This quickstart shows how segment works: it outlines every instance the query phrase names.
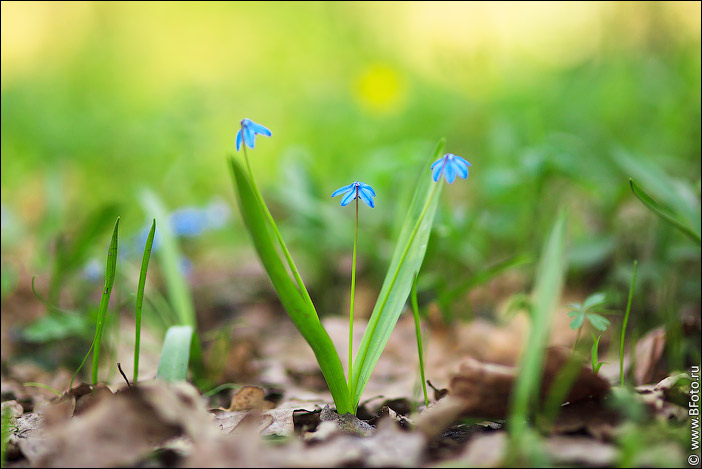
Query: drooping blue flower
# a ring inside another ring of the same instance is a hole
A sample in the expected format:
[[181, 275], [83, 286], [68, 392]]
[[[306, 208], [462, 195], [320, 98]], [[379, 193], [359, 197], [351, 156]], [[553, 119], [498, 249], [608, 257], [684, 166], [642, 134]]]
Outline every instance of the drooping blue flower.
[[369, 207], [374, 208], [374, 203], [373, 198], [377, 195], [371, 186], [362, 182], [355, 182], [337, 189], [331, 196], [332, 197], [343, 194], [341, 201], [341, 206], [346, 206], [353, 200], [359, 198], [365, 202]]
[[464, 179], [468, 177], [470, 163], [462, 157], [449, 153], [448, 153], [435, 162], [431, 166], [434, 181], [438, 181], [442, 173], [449, 184], [455, 181], [456, 175]]
[[236, 148], [239, 152], [242, 142], [243, 137], [243, 142], [251, 148], [254, 148], [255, 140], [255, 135], [259, 134], [270, 137], [272, 135], [271, 131], [262, 125], [254, 122], [247, 118], [246, 118], [241, 121], [241, 127], [237, 133], [236, 138]]

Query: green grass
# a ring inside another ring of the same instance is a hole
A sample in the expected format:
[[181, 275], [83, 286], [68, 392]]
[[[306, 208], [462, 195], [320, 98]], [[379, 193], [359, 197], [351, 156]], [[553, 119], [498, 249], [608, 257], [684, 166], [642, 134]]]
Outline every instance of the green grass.
[[626, 329], [628, 324], [629, 316], [631, 309], [632, 302], [636, 280], [638, 262], [636, 259], [633, 264], [633, 272], [630, 286], [628, 296], [627, 304], [622, 324], [620, 341], [619, 360], [620, 381], [620, 385], [624, 386], [624, 353]]
[[145, 244], [140, 273], [137, 291], [135, 313], [135, 344], [134, 355], [133, 384], [137, 384], [138, 378], [140, 349], [141, 327], [144, 293], [147, 271], [151, 254], [156, 226], [156, 221], [154, 218]]
[[116, 221], [107, 255], [105, 281], [98, 312], [95, 336], [92, 347], [93, 349], [92, 375], [92, 384], [96, 386], [98, 382], [99, 362], [99, 358], [103, 332], [110, 298], [114, 283], [117, 263], [119, 216]]
[[561, 210], [560, 214], [556, 217], [549, 235], [544, 243], [532, 294], [531, 325], [526, 345], [519, 363], [519, 372], [512, 395], [509, 428], [511, 455], [515, 458], [524, 448], [524, 443], [527, 436], [527, 419], [537, 407], [544, 360], [544, 354], [552, 324], [552, 314], [558, 304], [564, 279], [567, 218], [565, 210]]
[[160, 358], [156, 377], [170, 382], [185, 381], [187, 377], [192, 342], [195, 340], [194, 331], [191, 326], [172, 326], [167, 330], [160, 356]]

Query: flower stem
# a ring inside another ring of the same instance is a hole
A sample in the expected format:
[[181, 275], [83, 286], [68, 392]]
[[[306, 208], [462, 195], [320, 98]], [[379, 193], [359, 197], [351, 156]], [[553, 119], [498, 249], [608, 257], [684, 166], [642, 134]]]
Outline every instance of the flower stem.
[[427, 390], [424, 367], [423, 350], [421, 335], [421, 330], [418, 305], [417, 296], [417, 288], [418, 274], [417, 274], [413, 283], [411, 291], [411, 302], [413, 310], [417, 342], [419, 359], [420, 373], [425, 404], [427, 408], [429, 405]]
[[[311, 305], [313, 304], [308, 292], [301, 278], [298, 270], [283, 240], [281, 235], [256, 183], [253, 174], [249, 161], [246, 149], [246, 143], [242, 142], [243, 151], [252, 186], [256, 195], [259, 205], [266, 215], [282, 250], [285, 256], [289, 266], [296, 281], [301, 294], [306, 301]], [[242, 135], [244, 131], [242, 124]]]
[[621, 333], [620, 346], [620, 385], [623, 386], [624, 384], [624, 374], [623, 363], [625, 340], [625, 334], [628, 321], [633, 296], [637, 273], [637, 265], [639, 261], [635, 260], [633, 266], [633, 274], [630, 286], [629, 294], [625, 314], [623, 321]]
[[356, 203], [355, 224], [353, 252], [351, 286], [350, 309], [349, 345], [349, 369], [348, 367], [349, 378], [348, 382], [350, 386], [352, 376], [353, 338], [353, 319], [354, 307], [355, 285], [356, 259], [358, 227], [359, 202], [358, 197], [359, 188], [356, 187], [356, 197], [355, 201]]
[[579, 327], [575, 342], [574, 341], [573, 348], [573, 352], [575, 352], [577, 344], [578, 344], [581, 334], [584, 324], [584, 320], [580, 327]]
[[[397, 265], [401, 265], [403, 264], [416, 235], [431, 204], [440, 186], [440, 182], [435, 184], [412, 231], [409, 237], [399, 261]], [[397, 279], [399, 270], [396, 270], [390, 283], [387, 291], [391, 291]], [[352, 381], [354, 382], [350, 385], [352, 398], [354, 398], [358, 384], [357, 381]], [[371, 327], [371, 332], [370, 337], [374, 336], [378, 322], [377, 318], [370, 327]], [[385, 295], [378, 311], [383, 311], [386, 303], [387, 303], [389, 295]], [[366, 355], [368, 348], [370, 342], [366, 342], [366, 346], [363, 351], [359, 350], [359, 354]], [[358, 402], [354, 402], [354, 415], [357, 408]]]

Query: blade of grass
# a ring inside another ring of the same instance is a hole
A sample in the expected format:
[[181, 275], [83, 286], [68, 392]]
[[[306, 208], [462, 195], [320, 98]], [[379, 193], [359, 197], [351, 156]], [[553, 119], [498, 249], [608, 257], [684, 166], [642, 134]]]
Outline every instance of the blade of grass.
[[628, 322], [636, 280], [637, 272], [637, 267], [638, 261], [635, 259], [633, 266], [633, 273], [629, 291], [626, 310], [622, 325], [620, 344], [620, 358], [619, 362], [620, 376], [620, 385], [624, 386], [624, 376], [623, 363], [625, 340], [626, 329]]
[[187, 281], [179, 266], [181, 254], [177, 239], [170, 227], [168, 210], [158, 196], [153, 192], [147, 189], [141, 193], [141, 202], [145, 210], [152, 218], [165, 220], [160, 226], [159, 232], [160, 236], [160, 247], [157, 252], [157, 258], [166, 282], [169, 302], [175, 315], [172, 322], [178, 325], [187, 325], [192, 327], [195, 335], [191, 352], [192, 356], [191, 364], [197, 382], [204, 376], [204, 367], [200, 343], [197, 333], [197, 323], [194, 305]]
[[674, 226], [697, 244], [698, 246], [701, 245], [701, 240], [700, 233], [693, 230], [693, 228], [680, 221], [672, 214], [671, 210], [658, 203], [635, 183], [630, 177], [629, 181], [631, 189], [635, 196], [650, 210], [661, 218]]
[[[168, 298], [177, 316], [177, 324], [190, 326], [196, 329], [196, 317], [193, 302], [187, 282], [179, 267], [181, 255], [177, 240], [168, 222], [163, 222], [159, 227], [160, 245], [157, 255], [167, 287]], [[158, 196], [150, 190], [145, 190], [142, 194], [141, 199], [142, 205], [153, 218], [163, 220], [169, 220], [168, 211]]]
[[420, 374], [425, 404], [428, 408], [429, 403], [426, 383], [424, 366], [423, 349], [421, 335], [421, 330], [419, 312], [417, 297], [417, 288], [418, 274], [417, 274], [411, 288], [411, 301], [414, 318], [416, 336], [419, 360]]
[[156, 225], [154, 218], [147, 238], [143, 255], [137, 292], [135, 315], [135, 346], [134, 357], [133, 380], [133, 384], [137, 384], [138, 379], [140, 344], [141, 323], [143, 302], [146, 276], [152, 248]]
[[360, 345], [354, 364], [351, 391], [355, 410], [363, 391], [399, 317], [407, 300], [416, 274], [419, 270], [423, 261], [440, 194], [443, 184], [434, 182], [429, 173], [429, 167], [432, 161], [436, 160], [442, 152], [445, 144], [445, 139], [441, 139], [437, 145], [431, 159], [427, 163], [420, 176], [412, 203], [408, 211], [388, 270], [379, 296]]
[[504, 272], [512, 268], [528, 264], [534, 261], [529, 253], [522, 253], [495, 264], [481, 271], [474, 274], [463, 280], [456, 286], [443, 293], [438, 300], [442, 308], [444, 308], [456, 300], [468, 290], [487, 282]]
[[[105, 206], [101, 207], [95, 211], [75, 229], [76, 236], [70, 241], [66, 241], [66, 238], [62, 238], [62, 246], [57, 251], [50, 283], [49, 288], [49, 299], [51, 303], [56, 303], [60, 292], [61, 284], [66, 278], [69, 273], [78, 268], [85, 258], [93, 239], [99, 236], [112, 220], [117, 216], [118, 206], [113, 204]], [[49, 311], [54, 312], [50, 307]]]
[[337, 408], [337, 412], [341, 414], [352, 412], [351, 400], [343, 368], [337, 352], [328, 334], [319, 320], [316, 310], [305, 294], [300, 291], [297, 283], [291, 278], [279, 253], [269, 230], [270, 221], [261, 208], [248, 176], [238, 161], [230, 156], [229, 161], [236, 194], [242, 218], [261, 261], [284, 307], [295, 326], [313, 350]]
[[21, 384], [24, 386], [35, 387], [36, 387], [44, 389], [51, 392], [56, 395], [60, 396], [62, 393], [54, 388], [48, 385], [42, 383], [36, 382], [26, 382]]
[[118, 237], [119, 217], [118, 217], [115, 224], [110, 245], [108, 251], [106, 266], [105, 282], [98, 312], [95, 337], [93, 343], [92, 384], [96, 385], [98, 381], [99, 359], [100, 348], [107, 310], [111, 293], [114, 283], [117, 260]]
[[550, 331], [552, 314], [560, 298], [565, 268], [565, 251], [567, 218], [566, 213], [563, 209], [556, 219], [548, 237], [545, 242], [536, 276], [536, 281], [533, 293], [531, 328], [525, 351], [520, 362], [519, 372], [512, 395], [510, 426], [510, 444], [513, 450], [509, 453], [517, 456], [522, 447], [527, 428], [526, 420], [530, 409], [534, 409], [541, 381], [545, 349]]
[[191, 346], [193, 339], [194, 331], [192, 326], [173, 326], [168, 329], [164, 341], [159, 362], [157, 373], [157, 377], [169, 382], [182, 381], [186, 381], [188, 368]]

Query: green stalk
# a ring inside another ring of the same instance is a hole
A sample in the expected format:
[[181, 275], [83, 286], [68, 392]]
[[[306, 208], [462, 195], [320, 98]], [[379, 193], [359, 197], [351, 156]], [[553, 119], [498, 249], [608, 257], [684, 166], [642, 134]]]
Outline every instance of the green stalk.
[[620, 385], [623, 386], [624, 384], [623, 358], [624, 356], [625, 334], [630, 312], [631, 305], [633, 296], [637, 273], [637, 260], [635, 260], [633, 266], [633, 274], [630, 286], [629, 294], [624, 318], [622, 326], [620, 344]]
[[[441, 182], [441, 174], [437, 183], [435, 183], [419, 217], [409, 237], [402, 254], [398, 265], [402, 265], [404, 261], [426, 214], [430, 206], [432, 201], [436, 194]], [[356, 399], [357, 379], [351, 383], [351, 395], [354, 399], [354, 415], [358, 404], [358, 397]], [[389, 286], [388, 291], [391, 291], [397, 279], [399, 270], [396, 270]], [[371, 341], [367, 341], [365, 347], [359, 351], [359, 356], [365, 356], [367, 352]], [[378, 322], [376, 319], [371, 326], [370, 338], [374, 336]], [[386, 295], [383, 300], [379, 309], [381, 311], [383, 310], [388, 300], [389, 295]], [[359, 378], [360, 376], [360, 368], [359, 370]]]
[[350, 310], [349, 344], [349, 359], [348, 372], [349, 376], [348, 383], [351, 384], [352, 378], [353, 336], [353, 317], [354, 307], [355, 285], [356, 259], [358, 227], [359, 204], [358, 197], [359, 187], [356, 187], [356, 198], [355, 225], [353, 249], [352, 272], [351, 287]]
[[576, 339], [573, 345], [573, 353], [575, 352], [577, 345], [581, 336], [581, 333], [585, 322], [583, 319], [583, 322], [579, 328], [578, 327], [578, 332], [576, 338]]
[[[249, 178], [253, 187], [259, 205], [266, 215], [269, 221], [278, 242], [285, 256], [287, 262], [298, 285], [301, 294], [308, 304], [313, 305], [312, 301], [296, 266], [286, 246], [271, 214], [266, 204], [254, 178], [252, 170], [249, 161], [246, 149], [246, 143], [242, 142], [243, 151], [247, 167], [249, 174]], [[242, 124], [242, 136], [244, 131]]]
[[105, 282], [98, 312], [96, 330], [94, 341], [93, 356], [92, 379], [93, 385], [96, 385], [98, 381], [99, 353], [109, 300], [114, 283], [117, 259], [118, 234], [119, 216], [115, 224], [111, 242], [108, 251], [106, 266]]
[[424, 367], [423, 351], [418, 304], [417, 297], [417, 289], [418, 273], [413, 283], [411, 293], [411, 302], [413, 310], [418, 349], [420, 373], [425, 404], [428, 408], [429, 403], [428, 398], [426, 383]]
[[155, 231], [155, 217], [146, 241], [143, 255], [138, 286], [136, 301], [135, 318], [136, 322], [135, 329], [135, 346], [134, 357], [133, 384], [136, 384], [138, 380], [139, 358], [140, 352], [140, 339], [142, 311], [146, 276], [152, 248]]

